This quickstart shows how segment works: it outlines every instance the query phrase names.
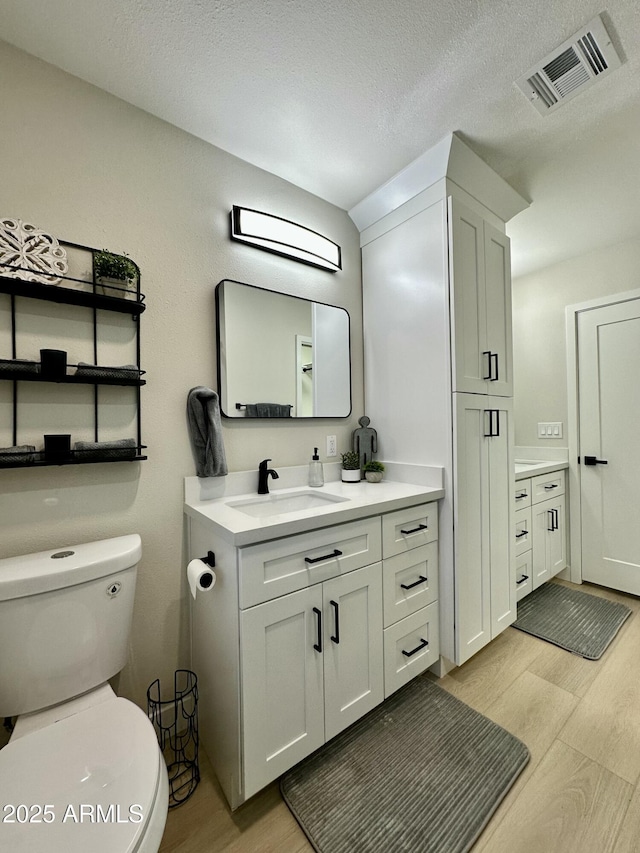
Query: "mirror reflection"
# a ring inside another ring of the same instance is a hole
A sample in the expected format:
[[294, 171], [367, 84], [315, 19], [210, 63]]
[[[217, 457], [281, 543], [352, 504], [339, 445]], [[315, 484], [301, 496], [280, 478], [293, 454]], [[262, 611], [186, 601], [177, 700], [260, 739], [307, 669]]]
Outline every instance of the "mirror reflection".
[[223, 280], [216, 287], [218, 362], [218, 380], [222, 415], [233, 418], [269, 418], [348, 417], [351, 411], [350, 344], [349, 314], [345, 309], [276, 292], [232, 280]]

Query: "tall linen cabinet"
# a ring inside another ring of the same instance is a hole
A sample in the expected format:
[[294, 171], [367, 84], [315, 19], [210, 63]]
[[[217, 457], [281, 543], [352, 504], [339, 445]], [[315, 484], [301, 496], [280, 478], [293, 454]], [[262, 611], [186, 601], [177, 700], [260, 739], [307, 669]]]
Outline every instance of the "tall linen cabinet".
[[527, 206], [524, 200], [453, 134], [349, 212], [361, 232], [365, 358], [365, 409], [378, 433], [378, 456], [388, 462], [441, 466], [444, 470], [445, 498], [440, 504], [440, 671], [462, 664], [516, 619], [515, 557], [512, 544], [514, 493], [510, 250], [504, 222]]

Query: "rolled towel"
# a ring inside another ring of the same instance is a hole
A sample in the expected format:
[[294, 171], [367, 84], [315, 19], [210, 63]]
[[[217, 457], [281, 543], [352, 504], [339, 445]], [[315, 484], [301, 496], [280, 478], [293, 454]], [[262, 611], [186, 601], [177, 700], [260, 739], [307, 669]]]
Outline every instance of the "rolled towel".
[[0, 373], [27, 373], [34, 374], [39, 372], [39, 365], [35, 362], [20, 360], [16, 360], [0, 359]]
[[222, 434], [218, 393], [201, 385], [189, 390], [187, 405], [187, 416], [190, 441], [196, 466], [197, 477], [208, 477], [225, 476], [228, 472]]
[[137, 441], [133, 437], [119, 440], [98, 442], [78, 441], [74, 443], [74, 452], [78, 450], [78, 458], [83, 460], [101, 458], [113, 458], [130, 459], [135, 457], [137, 452]]
[[36, 459], [36, 450], [35, 446], [29, 445], [22, 445], [20, 446], [15, 446], [0, 448], [0, 464], [33, 464]]
[[79, 362], [77, 366], [76, 376], [87, 378], [107, 378], [130, 379], [139, 377], [140, 371], [136, 365], [108, 366], [102, 366]]

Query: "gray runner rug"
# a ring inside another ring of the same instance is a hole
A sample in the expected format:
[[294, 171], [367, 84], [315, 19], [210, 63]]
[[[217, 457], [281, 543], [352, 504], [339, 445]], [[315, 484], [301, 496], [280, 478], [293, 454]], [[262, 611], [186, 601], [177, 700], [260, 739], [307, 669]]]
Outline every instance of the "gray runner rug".
[[282, 777], [280, 784], [283, 797], [316, 851], [323, 853], [462, 853], [469, 850], [529, 759], [529, 751], [521, 741], [426, 678], [418, 677]]
[[625, 605], [572, 589], [557, 583], [546, 583], [518, 603], [517, 621], [511, 626], [588, 659], [597, 661], [601, 656], [632, 611]]

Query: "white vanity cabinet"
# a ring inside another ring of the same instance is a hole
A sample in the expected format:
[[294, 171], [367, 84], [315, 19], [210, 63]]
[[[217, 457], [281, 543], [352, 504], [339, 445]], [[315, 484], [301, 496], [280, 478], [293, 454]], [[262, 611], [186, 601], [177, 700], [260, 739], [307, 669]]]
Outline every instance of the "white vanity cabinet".
[[216, 554], [216, 583], [210, 592], [196, 595], [192, 610], [193, 666], [199, 678], [201, 739], [232, 809], [239, 805], [381, 702], [388, 695], [439, 658], [437, 565], [438, 511], [435, 501], [235, 548], [226, 538], [216, 536], [204, 520], [189, 517], [189, 554], [195, 559], [212, 551]]

